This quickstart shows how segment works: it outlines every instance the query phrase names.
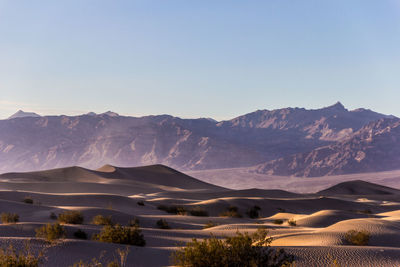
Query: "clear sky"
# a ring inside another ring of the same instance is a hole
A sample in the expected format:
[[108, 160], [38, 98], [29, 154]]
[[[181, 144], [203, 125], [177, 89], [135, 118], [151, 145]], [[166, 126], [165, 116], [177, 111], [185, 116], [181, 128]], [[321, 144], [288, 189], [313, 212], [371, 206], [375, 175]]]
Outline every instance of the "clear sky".
[[110, 110], [127, 115], [169, 114], [184, 117], [212, 117], [220, 120], [230, 118], [259, 109], [271, 109], [290, 106], [295, 107], [317, 108], [341, 101], [347, 108], [367, 107], [383, 113], [400, 115], [400, 0], [277, 1], [203, 0], [199, 1], [175, 0], [106, 1], [98, 0], [0, 0], [0, 118], [7, 117], [19, 109], [46, 114], [75, 114]]

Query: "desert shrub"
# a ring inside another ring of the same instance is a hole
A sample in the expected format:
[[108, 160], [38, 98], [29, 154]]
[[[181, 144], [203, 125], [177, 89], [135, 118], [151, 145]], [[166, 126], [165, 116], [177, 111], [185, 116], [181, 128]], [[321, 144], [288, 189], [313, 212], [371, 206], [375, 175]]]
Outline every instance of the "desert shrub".
[[246, 213], [250, 218], [254, 219], [259, 218], [259, 211], [262, 209], [258, 206], [256, 205], [254, 206], [247, 211]]
[[112, 216], [106, 216], [108, 217], [101, 215], [96, 215], [92, 220], [92, 224], [99, 225], [112, 225], [114, 224], [112, 220]]
[[140, 200], [142, 201], [138, 201], [137, 204], [137, 205], [141, 206], [145, 206], [144, 201]]
[[272, 222], [275, 224], [279, 225], [283, 224], [284, 221], [281, 219], [276, 219]]
[[238, 211], [238, 207], [234, 206], [229, 206], [227, 209], [227, 211], [220, 213], [219, 216], [224, 217], [243, 218], [242, 217], [242, 216]]
[[116, 251], [117, 256], [114, 257], [116, 258], [112, 261], [107, 261], [106, 263], [102, 262], [103, 260], [105, 250], [100, 254], [99, 258], [94, 258], [90, 261], [85, 262], [81, 260], [78, 262], [73, 264], [71, 267], [124, 267], [128, 266], [127, 263], [127, 258], [129, 253], [129, 249], [127, 246], [125, 250], [123, 250], [118, 248]]
[[296, 226], [297, 224], [296, 220], [292, 219], [288, 220], [288, 225], [291, 226]]
[[3, 224], [11, 223], [15, 223], [19, 221], [19, 215], [15, 213], [1, 213], [1, 220]]
[[140, 223], [139, 219], [135, 218], [133, 219], [131, 219], [128, 223], [129, 226], [132, 227], [139, 227], [139, 223]]
[[184, 207], [174, 206], [159, 205], [158, 207], [157, 205], [157, 209], [162, 210], [168, 213], [173, 214], [186, 215], [187, 213], [186, 209]]
[[36, 237], [41, 238], [43, 238], [49, 241], [53, 241], [59, 239], [64, 238], [66, 234], [66, 232], [63, 226], [62, 227], [59, 223], [56, 223], [52, 224], [47, 224], [41, 227], [36, 229]]
[[23, 202], [27, 204], [33, 204], [34, 202], [32, 198], [28, 196], [24, 198]]
[[225, 240], [221, 240], [213, 236], [202, 241], [194, 239], [183, 248], [178, 250], [172, 254], [171, 260], [174, 265], [181, 266], [194, 266], [198, 267], [219, 266], [241, 266], [245, 267], [262, 266], [281, 266], [287, 263], [293, 262], [293, 257], [287, 254], [281, 249], [274, 250], [269, 246], [272, 240], [271, 238], [267, 237], [268, 232], [264, 228], [251, 235], [237, 232], [235, 236], [226, 238]]
[[211, 221], [210, 221], [202, 227], [204, 228], [202, 229], [205, 229], [217, 226], [218, 224]]
[[161, 229], [169, 229], [171, 228], [168, 223], [165, 219], [161, 219], [156, 222], [156, 226]]
[[201, 207], [195, 207], [189, 210], [189, 214], [193, 216], [201, 216], [205, 217], [209, 216], [208, 212], [203, 208]]
[[79, 229], [75, 232], [74, 233], [74, 237], [78, 238], [79, 239], [87, 239], [88, 237], [86, 233], [87, 232], [85, 232], [80, 229]]
[[82, 224], [84, 220], [84, 218], [81, 212], [79, 211], [66, 211], [58, 215], [58, 220], [60, 223], [71, 224]]
[[122, 226], [118, 224], [114, 225], [105, 225], [100, 233], [93, 236], [93, 239], [101, 242], [114, 243], [130, 245], [141, 246], [145, 246], [145, 241], [140, 229], [137, 227]]
[[351, 244], [354, 245], [363, 246], [368, 245], [368, 244], [370, 237], [370, 233], [366, 231], [349, 230], [345, 235], [345, 239]]
[[34, 255], [28, 245], [27, 247], [26, 245], [25, 249], [21, 250], [18, 252], [16, 250], [11, 244], [7, 249], [1, 248], [0, 249], [0, 266], [5, 267], [38, 267], [40, 263], [42, 263], [44, 259], [43, 257], [43, 253], [42, 252], [37, 255]]
[[49, 218], [50, 216], [50, 219], [56, 220], [57, 219], [57, 215], [53, 212], [51, 212]]

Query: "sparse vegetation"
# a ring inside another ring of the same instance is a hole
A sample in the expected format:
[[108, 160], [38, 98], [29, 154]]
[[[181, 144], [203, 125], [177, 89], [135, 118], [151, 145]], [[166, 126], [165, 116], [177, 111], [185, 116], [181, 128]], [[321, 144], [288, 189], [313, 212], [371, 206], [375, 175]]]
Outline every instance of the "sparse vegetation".
[[262, 229], [251, 235], [247, 233], [241, 233], [237, 232], [235, 236], [226, 238], [225, 240], [221, 240], [213, 236], [202, 241], [194, 239], [183, 248], [173, 253], [171, 260], [174, 265], [181, 266], [194, 266], [198, 267], [219, 266], [241, 266], [245, 267], [262, 266], [281, 266], [288, 263], [293, 262], [293, 257], [287, 254], [281, 249], [274, 250], [269, 246], [272, 240], [271, 238], [267, 237], [268, 232], [264, 229]]
[[92, 220], [92, 224], [99, 225], [114, 225], [113, 221], [112, 220], [112, 216], [106, 216], [108, 217], [101, 215], [96, 215]]
[[51, 212], [50, 215], [50, 219], [56, 220], [57, 219], [57, 215], [53, 212]]
[[140, 200], [142, 201], [139, 201], [138, 200], [137, 205], [141, 206], [145, 206], [145, 205], [144, 201]]
[[258, 206], [256, 205], [254, 206], [247, 211], [246, 213], [250, 218], [254, 219], [259, 218], [259, 211], [262, 209]]
[[205, 229], [217, 226], [218, 224], [211, 221], [210, 221], [202, 227], [204, 228], [202, 229]]
[[34, 203], [33, 199], [29, 196], [28, 196], [24, 198], [23, 202], [27, 204], [33, 204]]
[[209, 216], [208, 212], [203, 208], [201, 207], [195, 207], [189, 210], [189, 214], [193, 216], [200, 216], [205, 217]]
[[278, 225], [282, 225], [284, 221], [281, 219], [275, 219], [273, 222], [273, 223]]
[[129, 226], [132, 227], [139, 227], [139, 223], [140, 223], [139, 219], [135, 218], [133, 219], [131, 219], [128, 223]]
[[159, 205], [158, 207], [157, 205], [157, 209], [162, 210], [168, 213], [173, 214], [185, 215], [187, 214], [187, 210], [184, 207], [174, 206]]
[[145, 240], [142, 234], [140, 229], [137, 227], [122, 226], [118, 224], [114, 225], [105, 225], [100, 233], [93, 236], [93, 239], [101, 242], [114, 243], [130, 245], [141, 246], [145, 246]]
[[352, 245], [363, 246], [369, 245], [368, 244], [370, 237], [370, 233], [366, 231], [362, 230], [362, 231], [353, 230], [349, 230], [345, 235], [345, 239]]
[[297, 226], [297, 224], [296, 220], [292, 219], [288, 220], [288, 225], [291, 226]]
[[278, 207], [277, 210], [282, 213], [286, 212], [287, 211], [283, 208]]
[[71, 267], [126, 267], [127, 265], [127, 259], [129, 252], [129, 247], [128, 248], [127, 246], [125, 250], [119, 249], [116, 250], [116, 253], [119, 257], [119, 259], [115, 259], [112, 261], [107, 261], [107, 263], [103, 263], [102, 260], [104, 256], [105, 251], [103, 251], [98, 259], [94, 258], [90, 261], [85, 261], [87, 262], [82, 261], [82, 260], [72, 265]]
[[230, 206], [226, 209], [228, 210], [219, 214], [220, 217], [229, 217], [238, 218], [242, 218], [242, 216], [238, 211], [238, 207], [234, 206]]
[[1, 220], [3, 224], [16, 223], [19, 221], [19, 215], [15, 213], [1, 213]]
[[79, 239], [86, 239], [88, 238], [87, 233], [83, 231], [80, 229], [79, 229], [75, 232], [74, 233], [74, 237], [75, 237]]
[[169, 229], [171, 228], [168, 223], [165, 219], [161, 219], [156, 222], [156, 226], [161, 229]]
[[63, 226], [62, 226], [58, 223], [54, 223], [52, 224], [47, 224], [41, 227], [36, 229], [36, 237], [45, 239], [48, 241], [54, 241], [58, 239], [64, 238], [66, 234], [66, 232]]
[[38, 267], [40, 263], [42, 263], [44, 259], [43, 257], [43, 253], [41, 252], [37, 254], [39, 255], [34, 255], [28, 245], [25, 246], [25, 249], [21, 250], [17, 252], [15, 248], [11, 245], [6, 249], [2, 248], [0, 248], [0, 266], [5, 267]]
[[58, 220], [60, 223], [69, 224], [82, 224], [84, 220], [84, 218], [81, 212], [79, 211], [66, 211], [58, 215]]

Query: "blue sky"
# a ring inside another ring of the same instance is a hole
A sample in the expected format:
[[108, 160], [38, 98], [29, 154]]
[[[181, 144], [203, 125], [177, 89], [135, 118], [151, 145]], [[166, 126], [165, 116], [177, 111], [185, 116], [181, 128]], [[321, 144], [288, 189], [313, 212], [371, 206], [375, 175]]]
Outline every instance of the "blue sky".
[[339, 100], [350, 109], [361, 107], [371, 108], [380, 112], [400, 116], [400, 0], [288, 1], [230, 1], [144, 0], [138, 1], [66, 0], [62, 1], [0, 0], [0, 118], [5, 118], [19, 109], [46, 114], [77, 114], [91, 111], [100, 112], [111, 110], [127, 115], [170, 114], [183, 117], [212, 117], [218, 119], [226, 119], [258, 109], [271, 109], [290, 106], [296, 107], [316, 108], [332, 104]]

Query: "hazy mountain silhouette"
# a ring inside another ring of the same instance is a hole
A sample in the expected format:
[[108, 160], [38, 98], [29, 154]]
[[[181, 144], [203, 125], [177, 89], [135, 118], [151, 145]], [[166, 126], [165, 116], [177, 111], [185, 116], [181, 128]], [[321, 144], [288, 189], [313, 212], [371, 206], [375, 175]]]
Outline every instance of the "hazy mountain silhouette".
[[[121, 116], [111, 111], [101, 114], [90, 113], [78, 116], [52, 116], [16, 118], [11, 120], [0, 120], [0, 172], [36, 170], [78, 165], [89, 168], [95, 168], [108, 163], [120, 166], [134, 166], [154, 164], [164, 164], [182, 170], [210, 169], [253, 166], [272, 160], [298, 153], [304, 153], [320, 147], [335, 144], [351, 137], [366, 124], [389, 116], [364, 109], [349, 111], [340, 102], [335, 105], [320, 109], [308, 110], [301, 108], [287, 108], [275, 110], [260, 110], [226, 121], [218, 122], [211, 119], [182, 119], [166, 115], [138, 117]], [[262, 172], [271, 170], [259, 168]]]

